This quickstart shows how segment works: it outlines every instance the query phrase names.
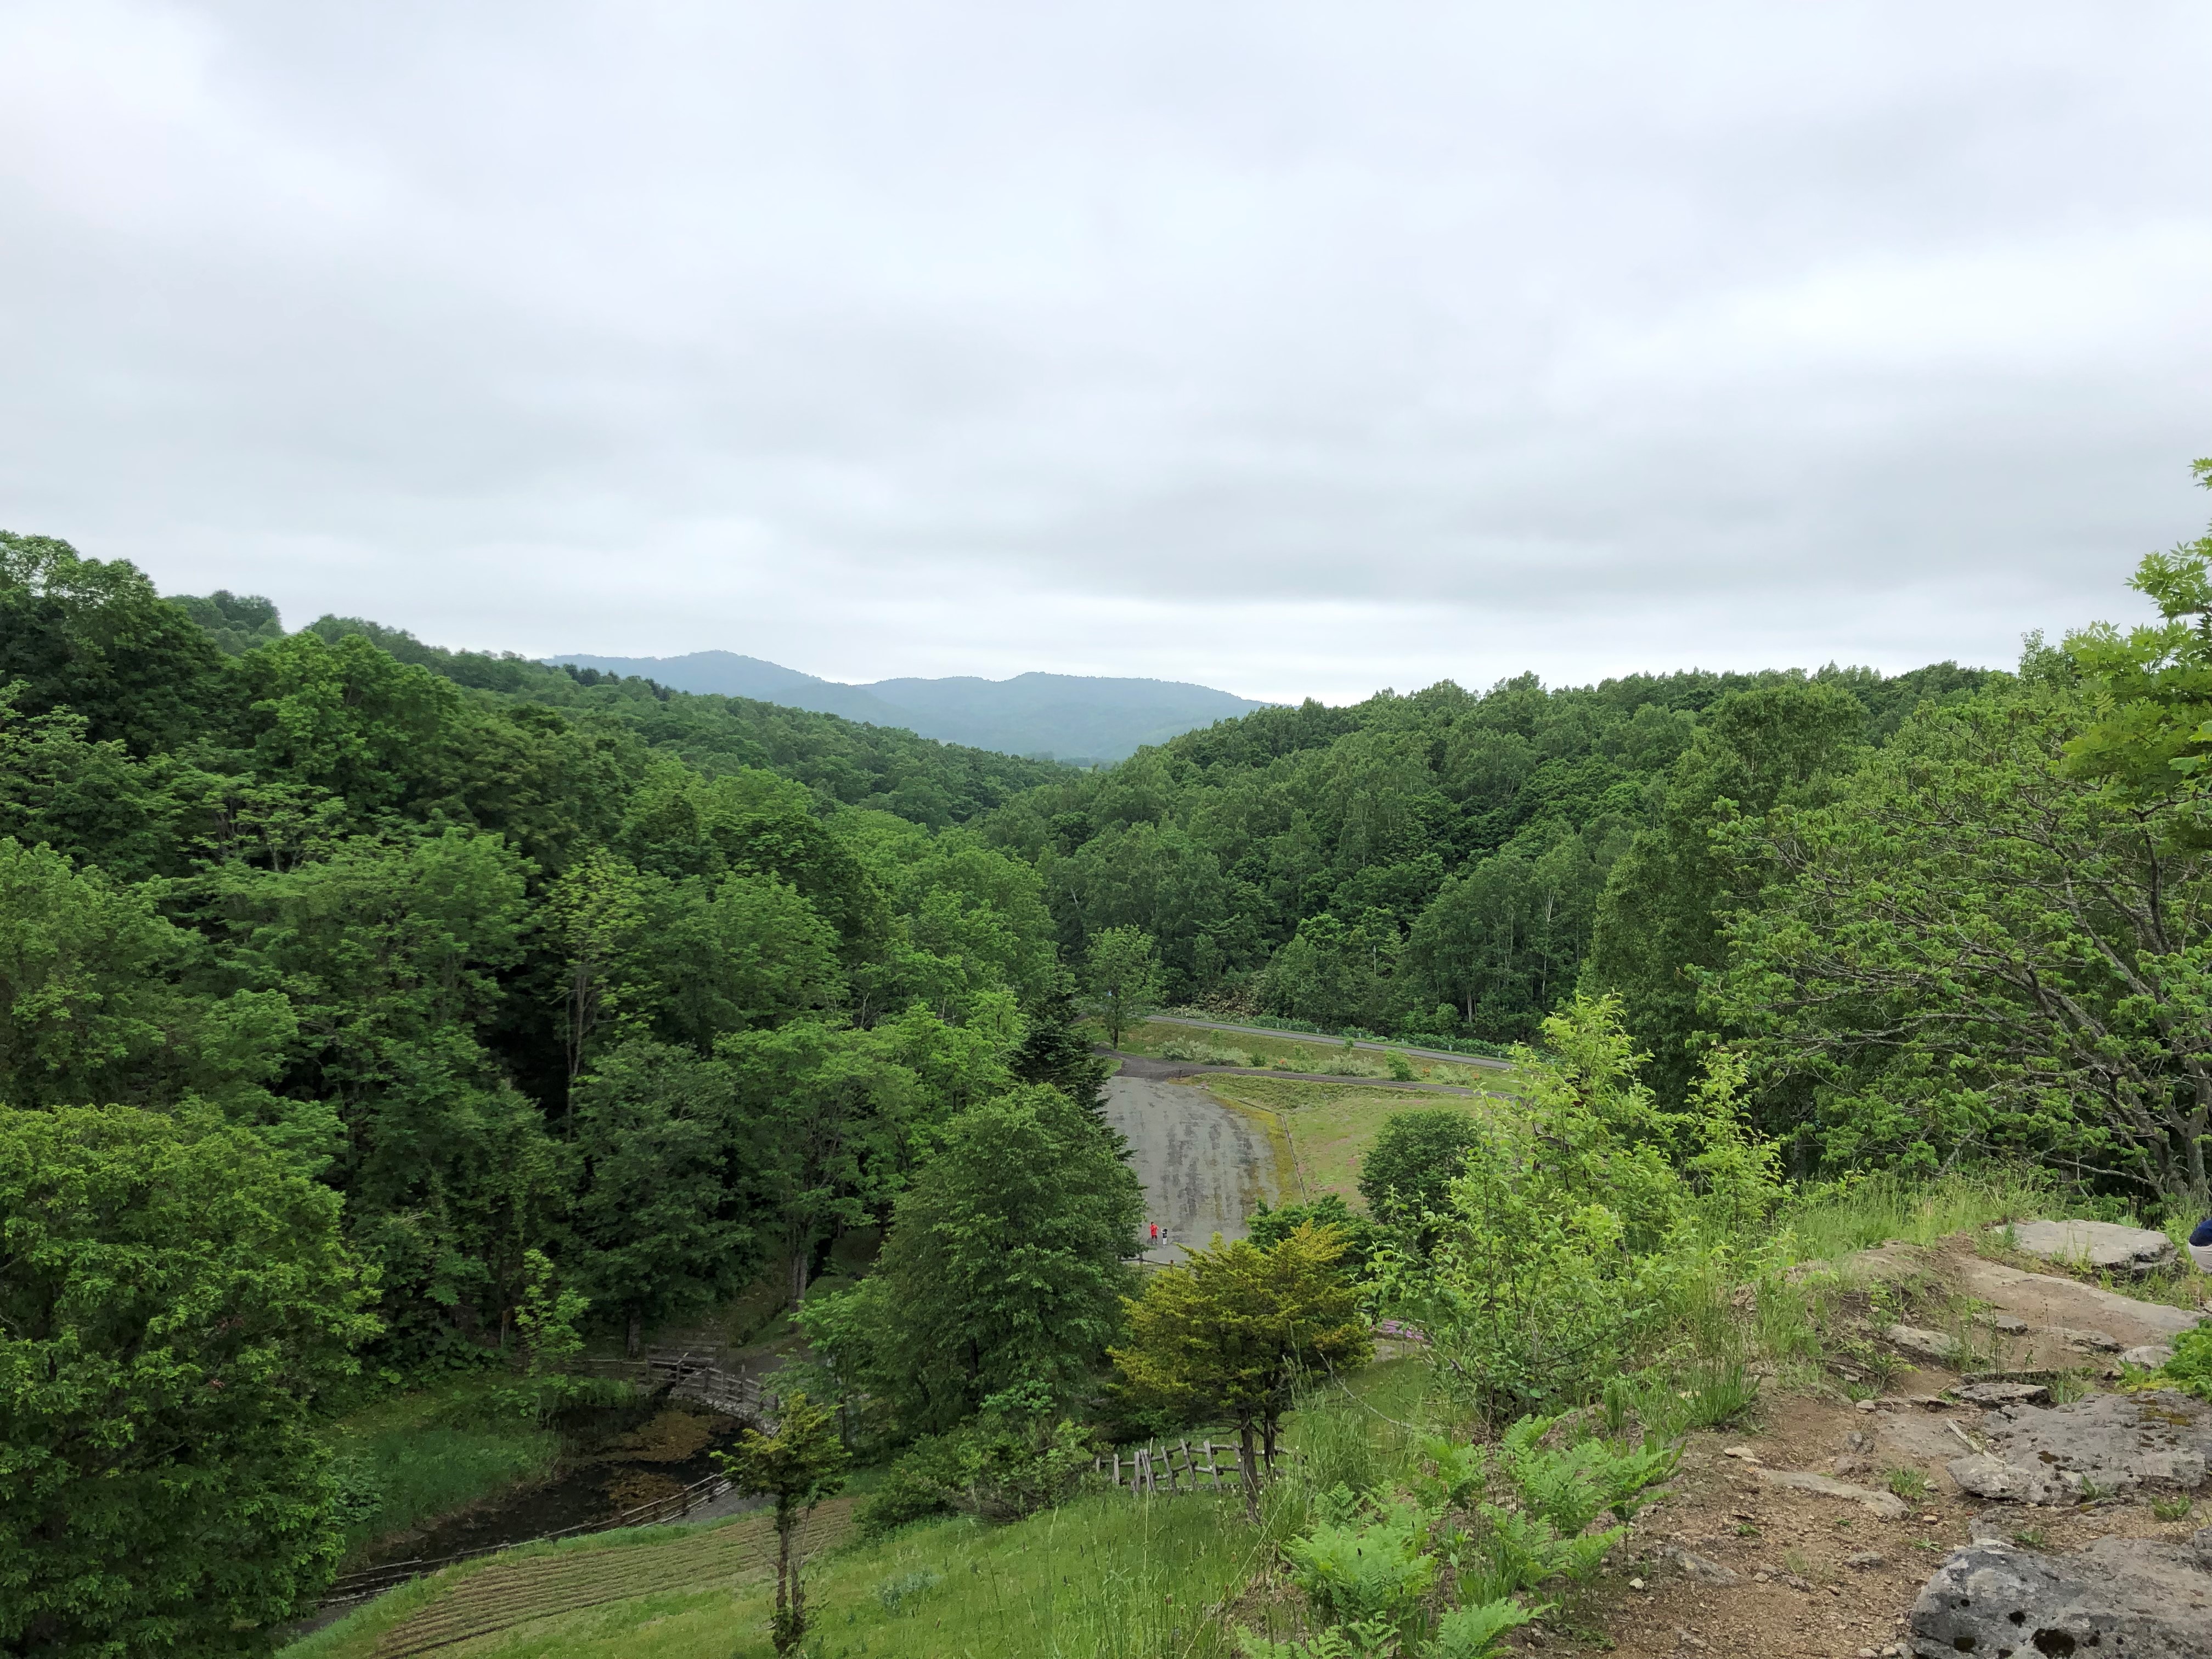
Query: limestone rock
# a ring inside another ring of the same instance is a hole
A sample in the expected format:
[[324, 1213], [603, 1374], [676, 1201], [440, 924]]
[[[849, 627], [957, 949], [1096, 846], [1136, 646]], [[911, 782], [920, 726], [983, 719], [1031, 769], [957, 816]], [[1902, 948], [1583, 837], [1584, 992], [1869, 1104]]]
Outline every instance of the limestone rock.
[[2130, 1348], [2120, 1353], [2119, 1359], [2124, 1364], [2154, 1370], [2160, 1368], [2174, 1358], [2175, 1351], [2172, 1346], [2161, 1344], [2149, 1344]]
[[1989, 1382], [1961, 1385], [1954, 1391], [1960, 1401], [1989, 1407], [2024, 1405], [2049, 1405], [2051, 1401], [2050, 1388], [2041, 1383]]
[[1887, 1520], [1902, 1520], [1908, 1512], [1905, 1504], [1893, 1493], [1852, 1485], [1810, 1472], [1760, 1468], [1757, 1472], [1761, 1481], [1770, 1486], [1802, 1491], [1860, 1504]]
[[2212, 1651], [2212, 1575], [2199, 1548], [2152, 1540], [2104, 1538], [2072, 1554], [2038, 1554], [1998, 1542], [1980, 1542], [1954, 1553], [1929, 1580], [1910, 1613], [1911, 1651], [1920, 1659], [1954, 1659], [1963, 1651], [1986, 1659], [2037, 1659], [2037, 1656], [2104, 1652], [2139, 1659], [2197, 1659]]
[[1887, 1327], [1883, 1335], [1893, 1346], [1914, 1357], [1945, 1364], [1960, 1355], [1962, 1346], [1958, 1339], [1948, 1334], [1903, 1324]]
[[2014, 1224], [2011, 1229], [2014, 1248], [2026, 1254], [2095, 1269], [2138, 1274], [2172, 1263], [2178, 1253], [2172, 1239], [2162, 1232], [2102, 1222], [2033, 1220]]
[[1988, 1414], [1980, 1427], [1984, 1452], [1955, 1459], [1948, 1465], [1952, 1479], [1966, 1492], [1997, 1501], [2045, 1504], [2077, 1502], [2087, 1486], [2112, 1497], [2148, 1485], [2193, 1491], [2204, 1483], [2212, 1458], [2212, 1409], [2173, 1391], [2156, 1390], [2128, 1395], [2104, 1394], [2058, 1407], [2013, 1407]]
[[2120, 1352], [2124, 1346], [2120, 1340], [2103, 1331], [2058, 1327], [2052, 1329], [2072, 1347], [2087, 1351], [2112, 1353]]

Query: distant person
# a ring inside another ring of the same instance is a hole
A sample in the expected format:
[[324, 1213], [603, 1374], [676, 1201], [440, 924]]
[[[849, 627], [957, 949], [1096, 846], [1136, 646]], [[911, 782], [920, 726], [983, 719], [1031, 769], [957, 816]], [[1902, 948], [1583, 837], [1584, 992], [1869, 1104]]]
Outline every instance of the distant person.
[[2189, 1237], [2190, 1253], [2200, 1271], [2212, 1273], [2212, 1217], [2209, 1217], [2198, 1224]]

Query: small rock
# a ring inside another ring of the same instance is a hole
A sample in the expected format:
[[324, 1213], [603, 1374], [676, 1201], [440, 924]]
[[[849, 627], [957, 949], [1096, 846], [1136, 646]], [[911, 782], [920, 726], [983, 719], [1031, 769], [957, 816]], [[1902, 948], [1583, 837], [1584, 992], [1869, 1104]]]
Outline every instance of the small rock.
[[1868, 1458], [1846, 1453], [1832, 1460], [1832, 1473], [1839, 1477], [1865, 1474], [1872, 1472], [1873, 1465]]
[[2105, 1352], [2118, 1352], [2123, 1344], [2104, 1332], [2060, 1327], [2053, 1328], [2053, 1333], [2077, 1349]]
[[1879, 1553], [1868, 1552], [1855, 1554], [1845, 1559], [1844, 1565], [1856, 1570], [1867, 1571], [1881, 1568], [1887, 1565], [1887, 1558]]
[[1754, 1571], [1753, 1576], [1754, 1582], [1762, 1583], [1771, 1582], [1771, 1575], [1767, 1570], [1761, 1569]]
[[1747, 1445], [1739, 1445], [1724, 1449], [1723, 1455], [1756, 1464], [1760, 1461], [1757, 1454]]
[[1885, 1519], [1901, 1520], [1908, 1514], [1905, 1504], [1893, 1493], [1856, 1486], [1809, 1472], [1759, 1469], [1760, 1480], [1770, 1486], [1803, 1491], [1857, 1503]]
[[2002, 1312], [1992, 1312], [1982, 1316], [1984, 1322], [1992, 1328], [2002, 1334], [2017, 1335], [2025, 1334], [2031, 1328], [2027, 1322], [2017, 1315]]
[[1902, 1324], [1887, 1327], [1883, 1336], [1894, 1346], [1914, 1357], [1946, 1363], [1958, 1356], [1962, 1346], [1957, 1339], [1947, 1334]]
[[2152, 1370], [2160, 1369], [2174, 1358], [2176, 1349], [2165, 1344], [2146, 1344], [2123, 1351], [2119, 1356], [2122, 1364]]
[[2212, 1576], [2189, 1547], [2108, 1536], [2070, 1554], [2039, 1554], [1999, 1543], [1979, 1544], [1953, 1553], [1925, 1584], [1909, 1616], [1914, 1650], [1921, 1654], [2064, 1654], [2107, 1650], [2136, 1659], [2199, 1659], [2212, 1650]]
[[1879, 1659], [1878, 1650], [1871, 1647], [1861, 1647], [1856, 1651], [1857, 1659]]
[[1872, 1413], [1878, 1409], [1875, 1401], [1869, 1399], [1856, 1401], [1856, 1407], [1858, 1411]]
[[1794, 1573], [1784, 1572], [1777, 1576], [1777, 1581], [1791, 1589], [1809, 1594], [1814, 1587], [1808, 1581]]
[[1718, 1586], [1733, 1586], [1740, 1582], [1740, 1576], [1722, 1564], [1674, 1547], [1665, 1552], [1666, 1557], [1675, 1564], [1686, 1576], [1698, 1582]]
[[2011, 1229], [2014, 1248], [2024, 1253], [2076, 1266], [2139, 1275], [2172, 1263], [2178, 1255], [2172, 1240], [2162, 1232], [2101, 1222], [2033, 1220], [2014, 1224]]
[[1644, 1581], [1639, 1577], [1633, 1577], [1629, 1582], [1629, 1588], [1632, 1590], [1642, 1591], [1645, 1587]]

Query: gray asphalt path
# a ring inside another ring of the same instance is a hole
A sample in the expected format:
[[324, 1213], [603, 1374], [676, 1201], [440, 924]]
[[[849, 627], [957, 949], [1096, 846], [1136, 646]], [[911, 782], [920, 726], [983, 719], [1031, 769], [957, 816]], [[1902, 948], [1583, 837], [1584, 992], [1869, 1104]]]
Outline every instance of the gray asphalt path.
[[[1295, 1182], [1286, 1144], [1261, 1115], [1226, 1107], [1197, 1087], [1118, 1074], [1106, 1083], [1107, 1120], [1130, 1142], [1132, 1164], [1146, 1192], [1147, 1224], [1146, 1260], [1166, 1264], [1181, 1259], [1188, 1248], [1206, 1246], [1217, 1231], [1228, 1239], [1242, 1238], [1248, 1231], [1247, 1219], [1261, 1200], [1278, 1206]], [[1152, 1224], [1163, 1227], [1166, 1235], [1155, 1244], [1149, 1235]]]
[[[1274, 1037], [1296, 1042], [1335, 1047], [1343, 1040], [1322, 1035], [1206, 1021], [1190, 1018], [1155, 1014], [1148, 1017], [1150, 1023], [1175, 1024], [1195, 1029]], [[1510, 1062], [1489, 1057], [1430, 1049], [1376, 1041], [1354, 1041], [1355, 1048], [1381, 1053], [1397, 1051], [1415, 1056], [1498, 1070], [1512, 1070]]]

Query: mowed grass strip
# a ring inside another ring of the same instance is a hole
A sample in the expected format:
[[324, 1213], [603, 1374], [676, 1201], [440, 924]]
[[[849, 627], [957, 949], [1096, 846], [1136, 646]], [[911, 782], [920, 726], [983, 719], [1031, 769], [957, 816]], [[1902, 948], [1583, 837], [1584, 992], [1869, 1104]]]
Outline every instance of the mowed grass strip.
[[[649, 1528], [520, 1550], [466, 1564], [393, 1592], [286, 1650], [298, 1659], [397, 1659], [489, 1634], [525, 1621], [661, 1590], [764, 1573], [773, 1564], [775, 1546], [772, 1522], [763, 1514], [690, 1528]], [[839, 1499], [817, 1508], [799, 1535], [804, 1553], [831, 1548], [850, 1534], [853, 1499]]]
[[1471, 1115], [1503, 1108], [1500, 1103], [1477, 1097], [1376, 1089], [1356, 1084], [1329, 1084], [1262, 1077], [1220, 1075], [1204, 1079], [1204, 1086], [1224, 1103], [1276, 1112], [1291, 1138], [1296, 1164], [1309, 1200], [1334, 1191], [1356, 1209], [1363, 1207], [1357, 1186], [1361, 1160], [1390, 1115], [1408, 1110], [1440, 1109], [1462, 1111]]
[[[811, 1659], [1226, 1659], [1237, 1652], [1221, 1610], [1243, 1593], [1259, 1557], [1234, 1496], [1133, 1497], [1100, 1492], [1013, 1525], [989, 1526], [966, 1518], [913, 1526], [882, 1540], [842, 1546], [811, 1557], [806, 1571]], [[747, 1575], [686, 1562], [691, 1577], [670, 1584], [635, 1558], [625, 1563], [633, 1590], [623, 1598], [526, 1620], [436, 1650], [468, 1659], [768, 1659], [772, 1579], [757, 1567]], [[673, 1545], [606, 1552], [630, 1558], [665, 1555]], [[314, 1650], [314, 1659], [370, 1653], [358, 1646]], [[308, 1659], [307, 1644], [287, 1659]]]

